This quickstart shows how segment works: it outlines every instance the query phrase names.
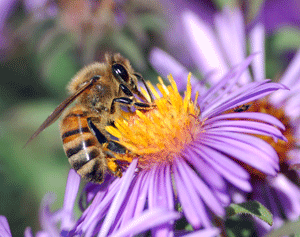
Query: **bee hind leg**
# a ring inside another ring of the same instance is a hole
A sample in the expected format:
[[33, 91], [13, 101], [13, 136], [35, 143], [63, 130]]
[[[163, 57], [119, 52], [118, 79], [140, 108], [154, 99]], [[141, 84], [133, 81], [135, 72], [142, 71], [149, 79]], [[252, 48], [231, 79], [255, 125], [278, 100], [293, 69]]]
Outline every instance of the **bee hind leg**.
[[105, 150], [105, 154], [109, 157], [111, 157], [112, 158], [107, 158], [107, 164], [108, 168], [114, 175], [118, 177], [122, 177], [122, 170], [120, 166], [117, 162], [112, 152], [114, 152], [120, 154], [126, 154], [127, 149], [125, 147], [118, 143], [114, 141], [109, 141], [107, 144], [106, 148], [110, 150]]

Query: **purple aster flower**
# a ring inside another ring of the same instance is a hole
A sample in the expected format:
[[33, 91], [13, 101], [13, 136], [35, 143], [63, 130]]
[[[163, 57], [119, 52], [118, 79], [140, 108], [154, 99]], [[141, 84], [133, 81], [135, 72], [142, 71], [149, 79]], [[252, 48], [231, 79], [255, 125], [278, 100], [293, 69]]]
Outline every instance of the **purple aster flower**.
[[[294, 220], [300, 216], [300, 190], [298, 186], [294, 184], [300, 180], [289, 169], [291, 164], [299, 163], [299, 128], [298, 124], [300, 112], [299, 108], [300, 72], [299, 66], [300, 60], [300, 49], [290, 64], [286, 71], [282, 76], [280, 82], [292, 89], [277, 92], [268, 97], [258, 100], [252, 103], [248, 111], [268, 113], [278, 118], [285, 125], [286, 129], [283, 134], [287, 138], [287, 142], [278, 141], [277, 144], [263, 136], [262, 138], [274, 147], [280, 158], [280, 165], [281, 173], [275, 178], [268, 177], [257, 170], [244, 165], [251, 175], [251, 181], [253, 188], [251, 198], [259, 201], [265, 205], [274, 215], [274, 224], [272, 228], [276, 228], [282, 224], [284, 219]], [[251, 64], [252, 75], [246, 70], [239, 80], [239, 84], [246, 84], [253, 81], [257, 83], [262, 81], [265, 77], [265, 61], [264, 56], [265, 52], [264, 45], [265, 30], [262, 24], [258, 23], [250, 30], [248, 36], [246, 33], [242, 12], [237, 9], [224, 8], [226, 9], [222, 12], [215, 15], [215, 25], [208, 25], [202, 19], [192, 12], [184, 12], [183, 19], [187, 33], [186, 35], [189, 41], [190, 51], [199, 69], [207, 78], [206, 82], [212, 84], [217, 83], [228, 70], [239, 62], [244, 60], [247, 54], [246, 49], [247, 41], [250, 45], [250, 52], [256, 54]], [[165, 53], [156, 48], [152, 53], [151, 60], [155, 68], [165, 75], [173, 70], [173, 67], [177, 62]], [[156, 59], [161, 56], [166, 57], [160, 60], [166, 63], [162, 66], [156, 63]], [[265, 228], [260, 230], [261, 235], [271, 228], [263, 223], [261, 224]], [[175, 69], [182, 72], [188, 71], [182, 65]], [[173, 64], [167, 64], [172, 60]]]
[[[226, 182], [230, 183], [244, 191], [251, 191], [250, 177], [247, 171], [239, 164], [235, 160], [245, 163], [269, 175], [275, 175], [279, 168], [277, 155], [272, 147], [261, 139], [250, 134], [269, 136], [275, 139], [285, 139], [278, 128], [284, 129], [282, 123], [273, 117], [262, 113], [227, 113], [228, 111], [241, 105], [263, 97], [276, 90], [286, 88], [282, 85], [266, 81], [254, 82], [240, 88], [236, 83], [252, 60], [254, 56], [250, 56], [244, 62], [228, 72], [220, 82], [209, 90], [202, 96], [192, 101], [192, 89], [189, 74], [187, 88], [183, 99], [179, 93], [175, 81], [169, 77], [171, 86], [166, 86], [161, 80], [157, 86], [159, 92], [149, 83], [151, 90], [154, 95], [157, 108], [145, 112], [137, 110], [126, 119], [122, 118], [115, 122], [115, 127], [107, 127], [108, 132], [119, 139], [119, 143], [126, 147], [130, 152], [123, 154], [115, 154], [117, 161], [126, 161], [131, 163], [125, 174], [121, 179], [108, 177], [104, 184], [99, 186], [89, 184], [86, 188], [86, 198], [82, 206], [88, 206], [84, 211], [75, 228], [75, 233], [83, 233], [87, 236], [91, 236], [100, 230], [99, 236], [114, 234], [114, 227], [123, 228], [127, 221], [140, 215], [145, 210], [152, 210], [159, 208], [170, 211], [174, 211], [176, 205], [180, 205], [185, 218], [195, 230], [212, 227], [214, 216], [224, 217], [225, 213], [224, 206], [228, 205], [230, 200], [226, 188]], [[151, 229], [153, 236], [168, 236], [173, 233], [173, 222], [169, 222], [159, 228]], [[147, 97], [146, 91], [142, 90]]]

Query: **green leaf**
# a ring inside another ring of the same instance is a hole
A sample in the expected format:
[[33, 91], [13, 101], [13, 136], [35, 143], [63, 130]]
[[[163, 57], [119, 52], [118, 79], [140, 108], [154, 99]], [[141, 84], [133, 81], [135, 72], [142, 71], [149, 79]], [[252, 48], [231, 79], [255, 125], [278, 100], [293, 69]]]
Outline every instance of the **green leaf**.
[[273, 222], [272, 214], [270, 213], [268, 209], [263, 206], [262, 204], [257, 201], [248, 201], [248, 202], [237, 204], [232, 204], [228, 207], [226, 209], [226, 213], [228, 217], [235, 216], [233, 215], [240, 214], [249, 214], [253, 216], [255, 216], [259, 218], [267, 223], [271, 226], [272, 226]]

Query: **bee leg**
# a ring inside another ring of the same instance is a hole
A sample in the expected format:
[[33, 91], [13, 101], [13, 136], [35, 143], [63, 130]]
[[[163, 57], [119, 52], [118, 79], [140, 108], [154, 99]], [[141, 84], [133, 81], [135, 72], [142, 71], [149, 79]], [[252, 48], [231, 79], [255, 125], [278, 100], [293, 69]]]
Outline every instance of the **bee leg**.
[[117, 102], [125, 105], [129, 105], [132, 104], [133, 100], [126, 97], [119, 97], [121, 98], [117, 98], [113, 99], [111, 106], [110, 112], [112, 115], [115, 111], [115, 103]]
[[[129, 89], [128, 87], [123, 84], [120, 84], [120, 89], [129, 97], [130, 97], [134, 98], [132, 93]], [[144, 80], [143, 81], [144, 85], [145, 85], [149, 95], [151, 99], [151, 102], [153, 102], [153, 99], [152, 94], [150, 90]], [[135, 93], [145, 101], [147, 101], [146, 99], [140, 91], [136, 90]], [[150, 106], [140, 106], [143, 107], [152, 107], [155, 105], [151, 105], [149, 104]], [[149, 103], [139, 103], [142, 104], [147, 104]]]
[[127, 96], [132, 97], [133, 97], [133, 94], [128, 87], [123, 84], [120, 84], [120, 88]]
[[107, 147], [110, 150], [116, 153], [122, 154], [126, 154], [127, 149], [122, 145], [114, 141], [109, 141]]
[[135, 102], [131, 99], [126, 97], [119, 97], [121, 98], [117, 98], [113, 99], [110, 112], [112, 115], [115, 111], [115, 103], [117, 102], [123, 104], [127, 106], [133, 105], [136, 109], [141, 109], [145, 110], [147, 109], [151, 109], [156, 105], [152, 105], [147, 103], [137, 102]]
[[107, 159], [107, 164], [108, 170], [110, 170], [113, 174], [114, 175], [120, 178], [122, 177], [122, 172], [121, 168], [114, 159]]
[[112, 158], [107, 158], [107, 164], [108, 168], [114, 175], [118, 177], [122, 177], [122, 170], [118, 163], [114, 160], [115, 157], [111, 151], [116, 152], [114, 153], [125, 154], [126, 152], [126, 148], [118, 143], [113, 141], [109, 141], [107, 147], [105, 147], [109, 149], [108, 151], [104, 151], [107, 156]]
[[103, 144], [107, 142], [108, 141], [106, 137], [102, 134], [92, 121], [92, 118], [88, 117], [90, 118], [87, 118], [88, 125], [91, 131], [96, 137], [100, 144]]

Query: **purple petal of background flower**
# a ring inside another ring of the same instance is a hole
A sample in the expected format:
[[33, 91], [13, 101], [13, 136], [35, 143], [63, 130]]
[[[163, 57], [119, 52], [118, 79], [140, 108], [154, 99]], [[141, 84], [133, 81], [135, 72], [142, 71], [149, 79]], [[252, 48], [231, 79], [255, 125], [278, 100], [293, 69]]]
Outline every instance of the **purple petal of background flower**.
[[8, 222], [5, 216], [0, 216], [0, 236], [6, 237], [10, 237], [12, 236], [11, 233]]
[[266, 28], [268, 34], [273, 33], [274, 33], [280, 28], [284, 26], [293, 26], [300, 27], [300, 2], [297, 0], [291, 0], [284, 2], [280, 0], [265, 0], [267, 1], [263, 1], [263, 5], [262, 5], [259, 18], [264, 24]]
[[229, 69], [221, 54], [221, 50], [215, 37], [213, 32], [207, 24], [199, 19], [193, 12], [188, 11], [183, 13], [183, 17], [184, 27], [187, 32], [187, 36], [190, 37], [189, 45], [190, 53], [201, 72], [205, 77], [209, 76], [211, 81], [214, 82], [218, 81]]
[[61, 229], [69, 229], [74, 226], [74, 221], [73, 212], [76, 199], [80, 184], [80, 177], [72, 168], [69, 173], [68, 179], [67, 181], [65, 194], [64, 198], [64, 202], [62, 210], [63, 216], [62, 214], [61, 221]]

